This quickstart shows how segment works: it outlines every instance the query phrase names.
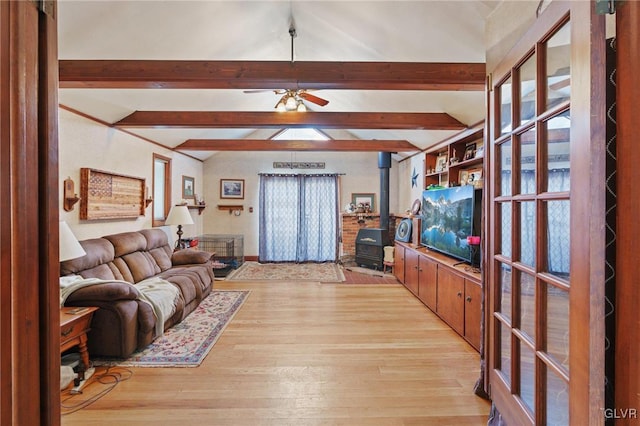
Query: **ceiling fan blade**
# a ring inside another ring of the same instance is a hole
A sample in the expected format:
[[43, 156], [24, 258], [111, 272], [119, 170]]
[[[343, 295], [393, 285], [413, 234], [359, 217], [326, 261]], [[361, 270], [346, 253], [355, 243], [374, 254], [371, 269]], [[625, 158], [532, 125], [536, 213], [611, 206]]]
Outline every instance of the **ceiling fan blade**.
[[278, 89], [258, 89], [254, 90], [243, 90], [243, 93], [251, 94], [252, 93], [261, 93], [272, 92], [276, 94], [281, 94], [285, 93], [285, 91]]
[[325, 106], [330, 102], [322, 98], [310, 94], [306, 92], [300, 92], [299, 94], [300, 98], [321, 106]]

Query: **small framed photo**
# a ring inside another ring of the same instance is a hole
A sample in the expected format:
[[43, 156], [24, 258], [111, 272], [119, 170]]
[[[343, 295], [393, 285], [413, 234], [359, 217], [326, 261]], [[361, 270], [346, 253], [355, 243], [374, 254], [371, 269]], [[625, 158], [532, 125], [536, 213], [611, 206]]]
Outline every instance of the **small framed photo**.
[[469, 173], [468, 170], [461, 170], [459, 173], [459, 182], [460, 186], [463, 186], [468, 184]]
[[244, 199], [244, 187], [245, 183], [244, 179], [220, 179], [220, 199]]
[[364, 208], [365, 212], [375, 212], [375, 193], [352, 193], [352, 202], [356, 207], [357, 209], [360, 204]]
[[473, 185], [476, 187], [482, 187], [482, 182], [483, 178], [482, 175], [483, 169], [481, 168], [476, 168], [468, 170], [468, 175], [467, 184]]
[[447, 170], [447, 164], [448, 160], [447, 155], [445, 152], [444, 154], [440, 154], [436, 159], [436, 163], [435, 170], [438, 174], [438, 172], [442, 172]]
[[182, 199], [194, 199], [195, 197], [195, 189], [194, 191], [195, 185], [194, 178], [192, 177], [184, 176], [183, 174], [182, 179]]
[[463, 160], [469, 160], [474, 158], [475, 156], [476, 146], [475, 142], [470, 144], [466, 145]]

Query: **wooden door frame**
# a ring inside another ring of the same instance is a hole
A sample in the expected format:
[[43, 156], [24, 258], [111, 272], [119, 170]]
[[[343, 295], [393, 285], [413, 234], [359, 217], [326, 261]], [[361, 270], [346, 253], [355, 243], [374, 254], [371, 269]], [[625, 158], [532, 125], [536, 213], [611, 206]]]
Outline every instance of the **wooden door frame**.
[[[605, 157], [604, 153], [606, 105], [605, 91], [605, 16], [595, 15], [595, 2], [553, 1], [489, 75], [500, 80], [541, 39], [567, 14], [575, 25], [571, 25], [571, 94], [571, 140], [571, 228], [579, 231], [571, 234], [570, 344], [570, 401], [569, 413], [572, 424], [590, 425], [603, 424], [604, 392], [604, 299], [605, 238]], [[497, 274], [493, 257], [497, 246], [491, 237], [494, 233], [492, 222], [497, 215], [492, 201], [495, 195], [492, 191], [487, 198], [487, 234], [490, 240], [487, 245], [488, 311], [490, 319], [500, 295], [494, 284]], [[519, 424], [532, 419], [520, 419], [519, 409], [514, 409], [515, 400], [497, 392], [490, 382], [494, 402], [509, 424]], [[491, 171], [494, 166], [490, 159], [494, 157], [492, 146], [496, 134], [497, 124], [493, 118], [488, 123], [490, 132], [485, 150], [488, 156], [487, 170]], [[489, 320], [488, 370], [492, 369], [496, 352], [493, 320]], [[492, 97], [489, 111], [497, 111]], [[573, 141], [589, 141], [578, 144]], [[496, 178], [490, 173], [490, 180]]]
[[48, 14], [39, 11], [38, 2], [28, 1], [0, 2], [0, 186], [2, 193], [0, 215], [0, 292], [2, 299], [0, 306], [0, 363], [3, 371], [0, 380], [0, 425], [25, 424], [60, 425], [59, 311], [58, 190], [58, 170], [57, 26], [55, 0], [40, 3], [50, 8]]
[[[617, 193], [616, 277], [616, 315], [615, 360], [615, 412], [606, 413], [611, 416], [620, 415], [616, 420], [616, 425], [636, 424], [640, 415], [640, 314], [638, 307], [640, 291], [638, 284], [640, 273], [640, 264], [634, 255], [638, 247], [636, 239], [640, 233], [640, 222], [636, 216], [640, 205], [640, 196], [635, 178], [640, 160], [640, 151], [637, 145], [638, 122], [639, 110], [637, 101], [640, 97], [640, 76], [638, 72], [640, 65], [640, 58], [637, 54], [637, 48], [640, 41], [640, 2], [621, 2], [616, 13], [617, 73], [616, 113], [617, 131], [617, 162], [616, 177]], [[635, 415], [621, 416], [630, 409], [635, 410]]]

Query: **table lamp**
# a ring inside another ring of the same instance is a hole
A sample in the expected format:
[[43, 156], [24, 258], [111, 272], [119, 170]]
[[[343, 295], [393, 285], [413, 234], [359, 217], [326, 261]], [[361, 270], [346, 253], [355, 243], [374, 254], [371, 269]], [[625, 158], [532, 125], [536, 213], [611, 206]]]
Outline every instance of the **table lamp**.
[[59, 261], [64, 261], [80, 257], [86, 255], [86, 253], [73, 233], [66, 222], [67, 221], [59, 221]]
[[172, 207], [165, 221], [165, 225], [177, 225], [177, 236], [178, 234], [177, 248], [182, 248], [182, 241], [181, 237], [183, 233], [182, 228], [183, 225], [187, 225], [194, 224], [193, 220], [186, 205], [177, 205]]

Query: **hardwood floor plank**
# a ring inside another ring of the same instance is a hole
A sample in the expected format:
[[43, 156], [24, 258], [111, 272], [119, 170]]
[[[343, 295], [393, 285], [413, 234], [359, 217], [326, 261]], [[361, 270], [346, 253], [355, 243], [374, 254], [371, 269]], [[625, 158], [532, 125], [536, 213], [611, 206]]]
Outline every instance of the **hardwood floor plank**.
[[[347, 285], [337, 284], [268, 282], [258, 283], [226, 282], [216, 282], [217, 289], [248, 289], [252, 292], [199, 368], [135, 368], [131, 379], [121, 382], [109, 393], [88, 407], [62, 418], [62, 425], [146, 424], [169, 425], [344, 425], [485, 425], [490, 405], [473, 394], [473, 386], [479, 375], [479, 356], [466, 342], [399, 284]], [[86, 397], [102, 385], [87, 386]]]

